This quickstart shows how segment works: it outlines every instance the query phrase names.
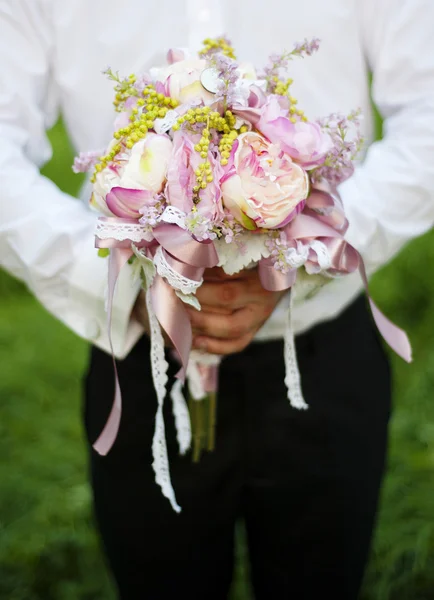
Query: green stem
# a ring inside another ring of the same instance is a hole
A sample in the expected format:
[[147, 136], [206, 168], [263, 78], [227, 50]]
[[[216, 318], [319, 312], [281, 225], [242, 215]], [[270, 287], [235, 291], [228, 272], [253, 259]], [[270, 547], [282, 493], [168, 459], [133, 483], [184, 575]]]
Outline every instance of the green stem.
[[216, 392], [210, 392], [208, 399], [209, 404], [208, 411], [208, 424], [207, 447], [207, 451], [213, 451], [215, 448], [215, 436], [216, 420], [217, 398]]

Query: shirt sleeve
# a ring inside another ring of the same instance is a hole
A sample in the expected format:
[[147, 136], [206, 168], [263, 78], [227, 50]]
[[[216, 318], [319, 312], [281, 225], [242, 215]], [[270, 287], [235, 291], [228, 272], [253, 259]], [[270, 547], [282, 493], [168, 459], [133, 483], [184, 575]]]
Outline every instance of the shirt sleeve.
[[[59, 190], [52, 182], [40, 175], [38, 168], [51, 158], [51, 149], [45, 131], [54, 121], [57, 115], [57, 102], [54, 82], [50, 69], [50, 58], [54, 50], [51, 43], [50, 22], [45, 3], [41, 0], [0, 1], [0, 182], [0, 265], [16, 277], [24, 281], [35, 296], [50, 312], [76, 333], [107, 351], [109, 347], [106, 325], [105, 300], [107, 276], [107, 260], [99, 258], [94, 247], [93, 235], [96, 217], [83, 203]], [[127, 264], [119, 278], [114, 302], [112, 320], [112, 337], [116, 355], [121, 358], [127, 354], [143, 331], [138, 323], [129, 318], [139, 290], [139, 284], [132, 285]]]
[[356, 3], [360, 12], [361, 37], [368, 66], [373, 75], [372, 95], [374, 101], [384, 119], [384, 138], [369, 148], [365, 160], [356, 170], [354, 175], [339, 188], [350, 223], [347, 238], [362, 254], [371, 272], [392, 258], [406, 242], [427, 232], [434, 225], [434, 57], [433, 42], [434, 20], [434, 2], [429, 0], [365, 0]]

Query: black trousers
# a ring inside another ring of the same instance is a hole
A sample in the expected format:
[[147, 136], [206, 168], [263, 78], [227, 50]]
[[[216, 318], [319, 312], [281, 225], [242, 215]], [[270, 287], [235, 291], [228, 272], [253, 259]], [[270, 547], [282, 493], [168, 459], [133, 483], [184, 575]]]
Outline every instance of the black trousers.
[[[311, 408], [299, 412], [288, 405], [284, 383], [283, 347], [280, 341], [252, 344], [243, 352], [224, 359], [220, 373], [216, 450], [193, 465], [190, 455], [179, 457], [170, 400], [166, 404], [165, 418], [173, 484], [183, 513], [175, 514], [155, 483], [152, 469], [151, 444], [156, 406], [149, 365], [149, 343], [144, 337], [118, 368], [125, 406], [119, 436], [107, 458], [90, 451], [91, 472], [96, 516], [104, 547], [122, 600], [171, 600], [178, 597], [193, 600], [222, 600], [228, 597], [234, 558], [234, 526], [240, 516], [245, 521], [255, 597], [260, 600], [313, 599], [356, 600], [368, 555], [385, 461], [390, 403], [390, 376], [388, 362], [361, 297], [334, 321], [322, 324], [297, 339], [297, 350], [305, 397]], [[113, 394], [113, 375], [110, 357], [94, 348], [86, 383], [85, 426], [90, 443], [97, 439], [109, 412]]]

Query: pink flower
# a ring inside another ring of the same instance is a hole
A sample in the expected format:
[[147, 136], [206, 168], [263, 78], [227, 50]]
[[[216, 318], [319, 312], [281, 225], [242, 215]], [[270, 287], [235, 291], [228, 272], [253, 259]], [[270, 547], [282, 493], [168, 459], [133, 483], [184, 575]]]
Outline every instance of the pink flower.
[[154, 204], [154, 197], [162, 191], [166, 181], [168, 165], [172, 150], [172, 142], [168, 136], [149, 133], [144, 139], [136, 143], [130, 151], [128, 157], [116, 164], [110, 165], [97, 174], [91, 201], [91, 205], [105, 214], [113, 214], [120, 217], [141, 218], [140, 208]]
[[317, 123], [305, 122], [300, 121], [293, 124], [287, 117], [288, 111], [277, 98], [277, 96], [270, 96], [267, 102], [262, 109], [261, 117], [256, 125], [257, 129], [273, 143], [279, 145], [283, 151], [293, 158], [296, 162], [308, 168], [320, 165], [333, 145], [329, 135], [323, 132], [321, 128]]
[[152, 205], [154, 196], [150, 191], [146, 190], [131, 189], [119, 187], [113, 187], [106, 197], [106, 204], [110, 211], [116, 216], [124, 218], [133, 218], [138, 219], [142, 217], [142, 209], [146, 206]]
[[195, 172], [204, 160], [193, 148], [201, 136], [196, 134], [195, 139], [182, 131], [176, 131], [173, 137], [173, 149], [169, 164], [167, 176], [166, 197], [169, 204], [188, 214], [195, 206], [198, 213], [207, 218], [214, 220], [223, 215], [221, 200], [221, 194], [218, 183], [223, 173], [222, 168], [209, 152], [208, 158], [213, 176], [213, 181], [207, 183], [206, 189], [200, 189], [197, 195], [201, 201], [195, 205], [193, 201], [193, 188], [196, 184], [196, 177]]
[[190, 59], [174, 62], [168, 67], [160, 69], [154, 69], [153, 72], [156, 79], [164, 84], [169, 96], [174, 99], [182, 103], [198, 102], [202, 101], [206, 103], [213, 102], [214, 95], [205, 90], [200, 81], [201, 72], [207, 67], [206, 61], [202, 59]]
[[307, 173], [276, 145], [270, 143], [257, 133], [250, 132], [241, 135], [237, 138], [227, 171], [220, 182], [224, 205], [241, 224], [247, 229], [253, 230], [259, 227], [269, 229], [280, 228], [287, 224], [303, 209], [309, 190], [309, 182]]
[[187, 53], [185, 49], [181, 48], [171, 48], [167, 53], [167, 61], [169, 65], [185, 60], [187, 57]]
[[72, 169], [74, 173], [83, 173], [91, 171], [95, 166], [99, 160], [100, 156], [104, 154], [104, 150], [99, 150], [95, 151], [82, 152], [76, 157], [75, 157]]
[[170, 139], [167, 135], [148, 133], [145, 138], [134, 145], [131, 151], [129, 159], [124, 167], [121, 179], [121, 184], [127, 187], [134, 187], [138, 189], [150, 190], [155, 194], [160, 193], [163, 189], [166, 178], [168, 165], [172, 150], [172, 143]]

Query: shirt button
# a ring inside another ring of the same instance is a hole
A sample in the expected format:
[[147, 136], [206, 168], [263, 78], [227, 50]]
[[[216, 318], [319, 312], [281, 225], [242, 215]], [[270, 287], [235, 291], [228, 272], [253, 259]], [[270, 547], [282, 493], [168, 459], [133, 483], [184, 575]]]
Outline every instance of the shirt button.
[[92, 319], [86, 323], [85, 330], [85, 334], [86, 338], [90, 340], [94, 340], [98, 339], [101, 333], [101, 329], [97, 321], [98, 320]]

